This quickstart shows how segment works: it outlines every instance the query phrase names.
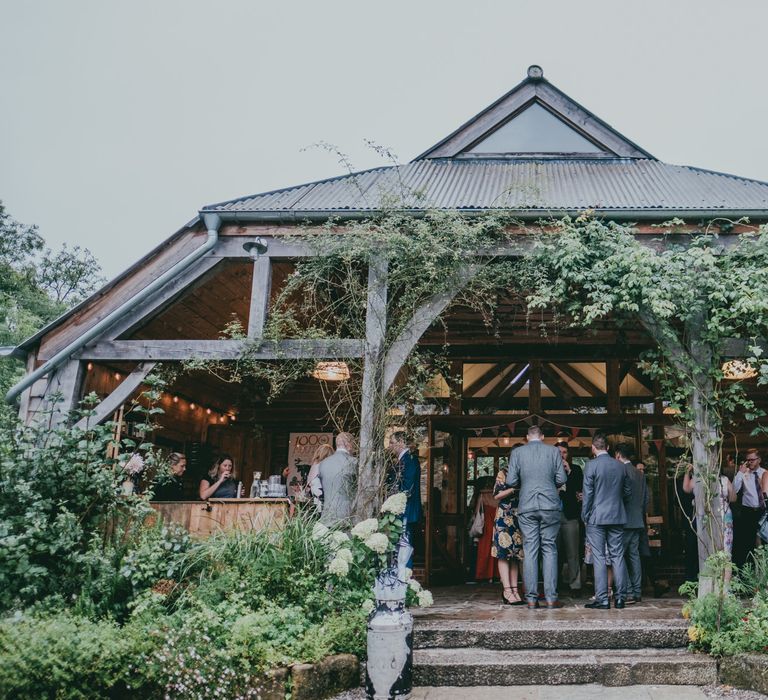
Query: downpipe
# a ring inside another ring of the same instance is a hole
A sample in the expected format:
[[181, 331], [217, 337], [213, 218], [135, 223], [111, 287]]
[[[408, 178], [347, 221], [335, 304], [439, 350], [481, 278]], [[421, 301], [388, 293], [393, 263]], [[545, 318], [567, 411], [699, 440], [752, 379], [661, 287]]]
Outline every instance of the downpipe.
[[202, 215], [207, 231], [207, 241], [177, 263], [133, 297], [112, 312], [90, 329], [52, 357], [37, 369], [27, 375], [18, 383], [9, 390], [5, 397], [6, 402], [10, 404], [24, 391], [30, 387], [39, 379], [53, 371], [91, 341], [107, 330], [131, 311], [213, 249], [218, 241], [218, 232], [221, 225], [221, 219], [218, 214], [206, 213]]

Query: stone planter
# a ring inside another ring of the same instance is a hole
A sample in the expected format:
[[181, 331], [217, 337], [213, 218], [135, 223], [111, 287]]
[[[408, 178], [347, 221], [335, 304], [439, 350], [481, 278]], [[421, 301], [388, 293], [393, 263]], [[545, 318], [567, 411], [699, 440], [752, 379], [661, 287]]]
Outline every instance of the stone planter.
[[737, 656], [723, 658], [720, 663], [720, 682], [739, 688], [751, 690], [764, 694], [768, 694], [768, 655], [758, 654], [741, 654]]
[[328, 657], [316, 664], [297, 664], [291, 667], [291, 700], [318, 700], [332, 696], [345, 690], [360, 686], [360, 667], [357, 657], [351, 654], [341, 654]]

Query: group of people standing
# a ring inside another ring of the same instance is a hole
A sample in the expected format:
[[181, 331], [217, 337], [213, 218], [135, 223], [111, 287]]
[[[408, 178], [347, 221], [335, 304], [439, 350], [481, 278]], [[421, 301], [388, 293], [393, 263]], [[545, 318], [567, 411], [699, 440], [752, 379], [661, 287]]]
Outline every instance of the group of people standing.
[[[500, 470], [491, 494], [481, 495], [480, 502], [486, 510], [485, 538], [492, 537], [491, 554], [497, 561], [502, 587], [502, 602], [509, 605], [527, 605], [530, 610], [540, 608], [538, 585], [540, 563], [544, 587], [544, 605], [551, 609], [563, 607], [558, 595], [559, 548], [568, 566], [568, 584], [572, 594], [581, 591], [580, 522], [586, 525], [586, 549], [594, 565], [595, 597], [586, 607], [601, 609], [610, 609], [608, 585], [609, 566], [613, 571], [616, 609], [640, 601], [642, 574], [640, 558], [640, 546], [645, 527], [648, 492], [644, 476], [630, 461], [631, 447], [617, 444], [614, 458], [608, 454], [606, 437], [596, 434], [592, 442], [593, 457], [583, 470], [568, 459], [568, 443], [546, 444], [539, 426], [533, 426], [528, 430], [527, 443], [513, 447], [507, 469]], [[525, 600], [518, 588], [519, 568], [522, 562]]]

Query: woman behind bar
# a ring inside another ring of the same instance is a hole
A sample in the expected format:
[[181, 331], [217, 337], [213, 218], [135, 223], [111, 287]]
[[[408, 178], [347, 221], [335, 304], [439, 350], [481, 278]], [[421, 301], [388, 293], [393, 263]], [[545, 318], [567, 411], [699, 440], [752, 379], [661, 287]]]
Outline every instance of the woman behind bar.
[[201, 500], [207, 500], [210, 498], [237, 498], [237, 482], [234, 471], [234, 463], [232, 457], [228, 455], [222, 455], [214, 464], [206, 477], [201, 480], [199, 490], [199, 495]]
[[184, 500], [184, 495], [183, 476], [186, 469], [187, 460], [184, 454], [176, 452], [171, 452], [168, 457], [170, 476], [167, 480], [156, 485], [154, 492], [153, 501], [180, 501]]

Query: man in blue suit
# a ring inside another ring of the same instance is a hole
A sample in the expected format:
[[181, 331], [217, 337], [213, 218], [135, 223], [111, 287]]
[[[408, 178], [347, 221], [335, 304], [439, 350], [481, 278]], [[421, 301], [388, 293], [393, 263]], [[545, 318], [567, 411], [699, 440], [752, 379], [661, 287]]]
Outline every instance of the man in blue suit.
[[595, 600], [584, 607], [598, 609], [609, 609], [606, 554], [614, 564], [614, 588], [617, 593], [615, 608], [620, 609], [625, 607], [626, 586], [624, 581], [626, 570], [623, 564], [624, 550], [624, 526], [627, 521], [627, 510], [632, 494], [630, 477], [624, 464], [609, 456], [607, 452], [607, 441], [605, 435], [595, 434], [592, 441], [592, 450], [594, 458], [587, 463], [584, 472], [582, 519], [586, 526], [587, 540], [592, 550], [595, 586]]
[[523, 541], [524, 560], [523, 565], [528, 609], [538, 609], [538, 564], [541, 557], [546, 603], [548, 609], [555, 609], [563, 606], [557, 595], [557, 573], [558, 567], [557, 540], [561, 519], [561, 505], [558, 490], [567, 480], [560, 449], [543, 443], [543, 435], [539, 426], [533, 425], [528, 429], [527, 444], [511, 451], [506, 485], [520, 488], [518, 511], [518, 518]]
[[[406, 432], [399, 431], [392, 434], [389, 441], [388, 449], [398, 460], [394, 475], [394, 482], [396, 490], [407, 494], [406, 508], [403, 516], [404, 524], [411, 546], [413, 546], [416, 531], [421, 521], [422, 510], [420, 490], [421, 482], [421, 473], [420, 464], [417, 457], [412, 454], [406, 442]], [[412, 568], [412, 555], [407, 567]]]

